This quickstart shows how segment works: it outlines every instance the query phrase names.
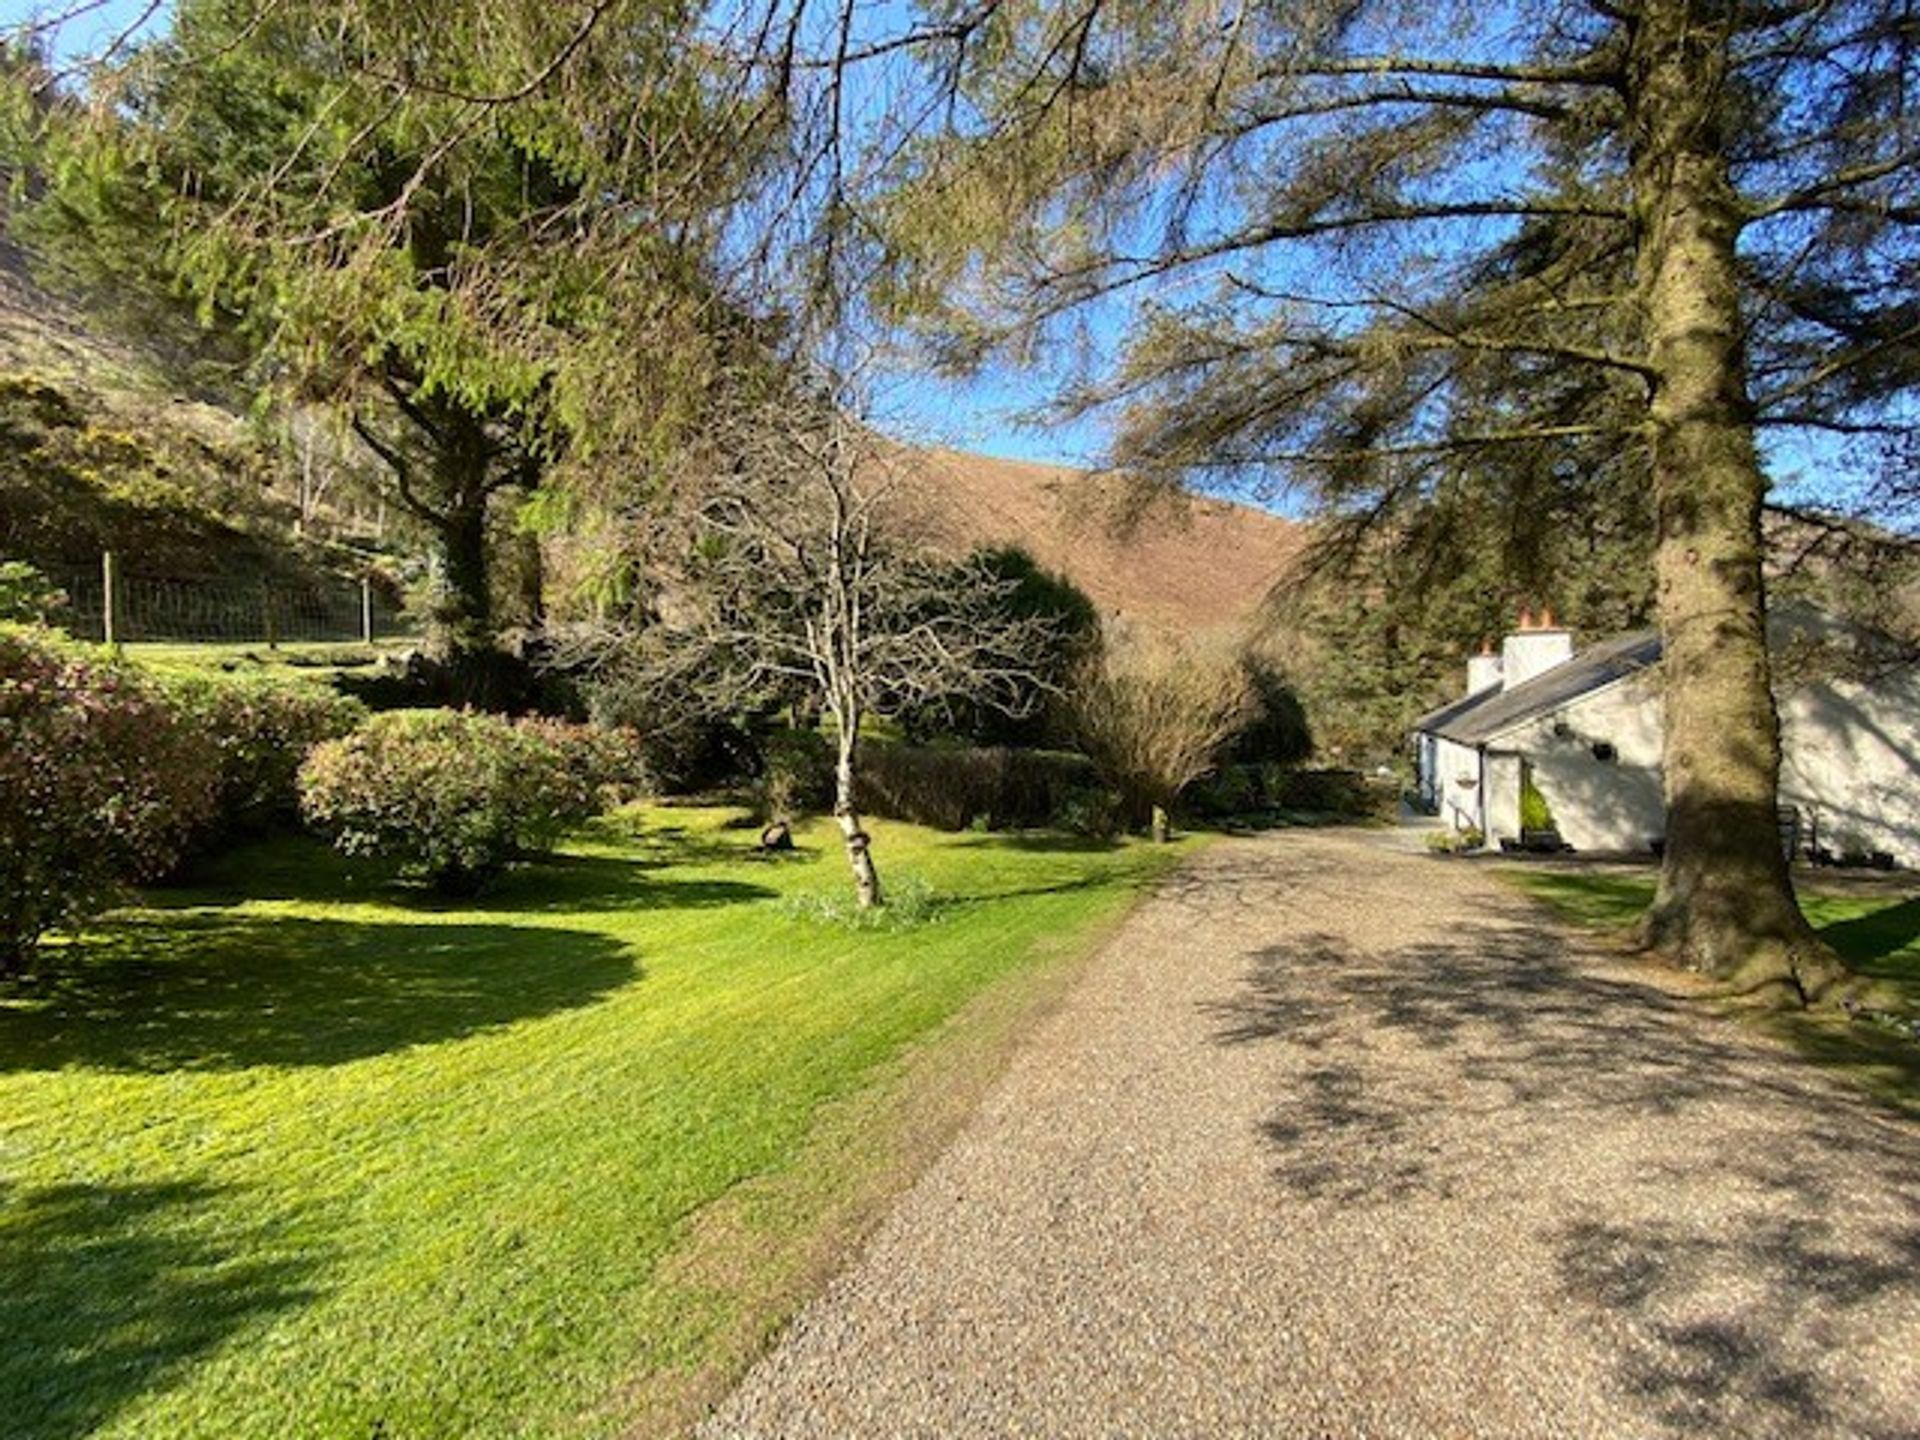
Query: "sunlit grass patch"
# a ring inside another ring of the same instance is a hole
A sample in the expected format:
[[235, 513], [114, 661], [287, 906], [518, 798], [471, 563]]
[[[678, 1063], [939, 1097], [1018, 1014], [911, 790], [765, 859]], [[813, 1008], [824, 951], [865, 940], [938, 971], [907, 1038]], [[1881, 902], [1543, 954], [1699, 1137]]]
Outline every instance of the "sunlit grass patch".
[[[888, 1082], [902, 1056], [946, 1045], [947, 1022], [977, 998], [1081, 951], [1170, 856], [1154, 846], [948, 835], [883, 823], [873, 826], [883, 871], [924, 885], [934, 919], [892, 928], [828, 924], [806, 911], [851, 888], [832, 827], [802, 826], [796, 855], [765, 859], [726, 811], [656, 808], [592, 829], [553, 863], [518, 868], [482, 901], [447, 902], [304, 841], [280, 841], [226, 857], [191, 891], [160, 891], [50, 956], [42, 977], [0, 994], [0, 1405], [8, 1433], [26, 1436], [488, 1436], [622, 1433], [651, 1376], [696, 1369], [766, 1326], [757, 1271], [786, 1263], [771, 1242], [748, 1249], [726, 1286], [667, 1283], [695, 1222], [723, 1195], [821, 1163], [815, 1129], [827, 1111]], [[868, 1151], [844, 1144], [784, 1225], [834, 1213], [829, 1192], [859, 1183]]]

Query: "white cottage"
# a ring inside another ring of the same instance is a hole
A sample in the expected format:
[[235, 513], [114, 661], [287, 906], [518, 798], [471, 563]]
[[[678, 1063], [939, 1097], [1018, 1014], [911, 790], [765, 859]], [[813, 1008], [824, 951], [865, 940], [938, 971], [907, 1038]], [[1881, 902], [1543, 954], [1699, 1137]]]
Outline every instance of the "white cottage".
[[[1560, 840], [1582, 852], [1646, 853], [1664, 836], [1659, 636], [1651, 630], [1623, 636], [1575, 652], [1572, 633], [1548, 617], [1540, 624], [1523, 615], [1520, 630], [1468, 663], [1466, 695], [1418, 719], [1412, 732], [1420, 797], [1455, 831], [1479, 830], [1490, 847], [1522, 840], [1522, 795], [1530, 785], [1544, 797]], [[1781, 798], [1803, 851], [1818, 848], [1836, 855], [1885, 853], [1902, 866], [1920, 866], [1920, 673], [1914, 666], [1876, 663], [1874, 638], [1808, 608], [1780, 607], [1770, 620], [1783, 744]]]

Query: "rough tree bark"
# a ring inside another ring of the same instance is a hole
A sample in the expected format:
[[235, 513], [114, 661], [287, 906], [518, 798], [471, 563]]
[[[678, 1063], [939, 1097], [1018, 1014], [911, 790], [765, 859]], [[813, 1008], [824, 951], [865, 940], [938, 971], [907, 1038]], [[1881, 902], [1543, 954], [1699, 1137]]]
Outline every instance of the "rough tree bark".
[[456, 668], [491, 647], [492, 594], [487, 561], [487, 506], [484, 492], [475, 501], [463, 497], [449, 506], [440, 519], [439, 536], [443, 567], [443, 592], [435, 608], [430, 643], [436, 657]]
[[1801, 916], [1776, 828], [1780, 742], [1766, 642], [1760, 518], [1766, 482], [1756, 452], [1744, 362], [1736, 251], [1742, 217], [1728, 172], [1727, 137], [1718, 108], [1726, 81], [1726, 36], [1682, 0], [1649, 0], [1634, 29], [1625, 85], [1633, 122], [1632, 178], [1653, 384], [1650, 423], [1658, 533], [1656, 568], [1664, 659], [1666, 844], [1658, 891], [1643, 926], [1644, 940], [1689, 966], [1753, 991], [1784, 986], [1801, 999], [1821, 999], [1848, 973]]
[[859, 716], [839, 715], [836, 756], [834, 817], [842, 833], [855, 885], [858, 908], [864, 910], [878, 907], [884, 899], [879, 877], [871, 853], [870, 838], [865, 831], [857, 810], [855, 788], [856, 763], [859, 740]]

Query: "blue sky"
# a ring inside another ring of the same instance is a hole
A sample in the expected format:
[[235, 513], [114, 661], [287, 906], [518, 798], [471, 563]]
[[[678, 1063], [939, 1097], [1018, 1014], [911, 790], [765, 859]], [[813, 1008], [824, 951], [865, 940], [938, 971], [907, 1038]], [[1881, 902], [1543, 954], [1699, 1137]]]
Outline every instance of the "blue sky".
[[[1050, 392], [1043, 376], [994, 371], [969, 382], [929, 382], [922, 378], [900, 377], [882, 384], [875, 401], [884, 418], [916, 438], [1005, 457], [1065, 464], [1091, 464], [1102, 446], [1098, 429], [1092, 424], [1030, 428], [1018, 424], [1015, 416], [1043, 402]], [[86, 54], [110, 43], [147, 13], [150, 0], [107, 0], [67, 23], [59, 31], [58, 46], [62, 54]], [[28, 21], [73, 10], [81, 0], [0, 0], [0, 30]], [[868, 17], [872, 23], [885, 24], [905, 12], [889, 2]], [[159, 13], [146, 23], [149, 30], [164, 23], [169, 4], [163, 2]]]
[[[968, 381], [932, 380], [920, 374], [898, 373], [878, 386], [875, 401], [880, 420], [911, 438], [1013, 458], [1073, 465], [1096, 463], [1102, 449], [1103, 434], [1097, 421], [1051, 426], [1022, 425], [1019, 416], [1042, 405], [1052, 392], [1052, 375], [994, 368]], [[151, 0], [99, 0], [62, 27], [57, 43], [62, 54], [88, 53], [113, 40], [148, 13]], [[1769, 446], [1768, 463], [1785, 492], [1819, 489], [1818, 481], [1851, 468], [1841, 448], [1831, 449], [1798, 438]], [[0, 0], [0, 29], [76, 9], [85, 0]], [[865, 24], [891, 30], [906, 21], [908, 10], [901, 0], [879, 0], [865, 11]], [[1123, 307], [1117, 306], [1100, 319], [1100, 329], [1111, 338], [1123, 323]], [[163, 25], [171, 0], [163, 0], [147, 28]]]

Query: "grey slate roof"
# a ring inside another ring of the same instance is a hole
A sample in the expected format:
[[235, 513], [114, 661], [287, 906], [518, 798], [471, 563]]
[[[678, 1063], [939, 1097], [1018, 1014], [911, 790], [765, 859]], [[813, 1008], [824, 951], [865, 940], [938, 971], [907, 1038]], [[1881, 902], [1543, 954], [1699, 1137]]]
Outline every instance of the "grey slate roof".
[[1414, 722], [1414, 732], [1432, 734], [1466, 745], [1480, 745], [1508, 730], [1556, 710], [1586, 694], [1658, 663], [1662, 647], [1657, 631], [1647, 630], [1624, 635], [1590, 647], [1570, 660], [1510, 689], [1493, 688], [1431, 711]]

